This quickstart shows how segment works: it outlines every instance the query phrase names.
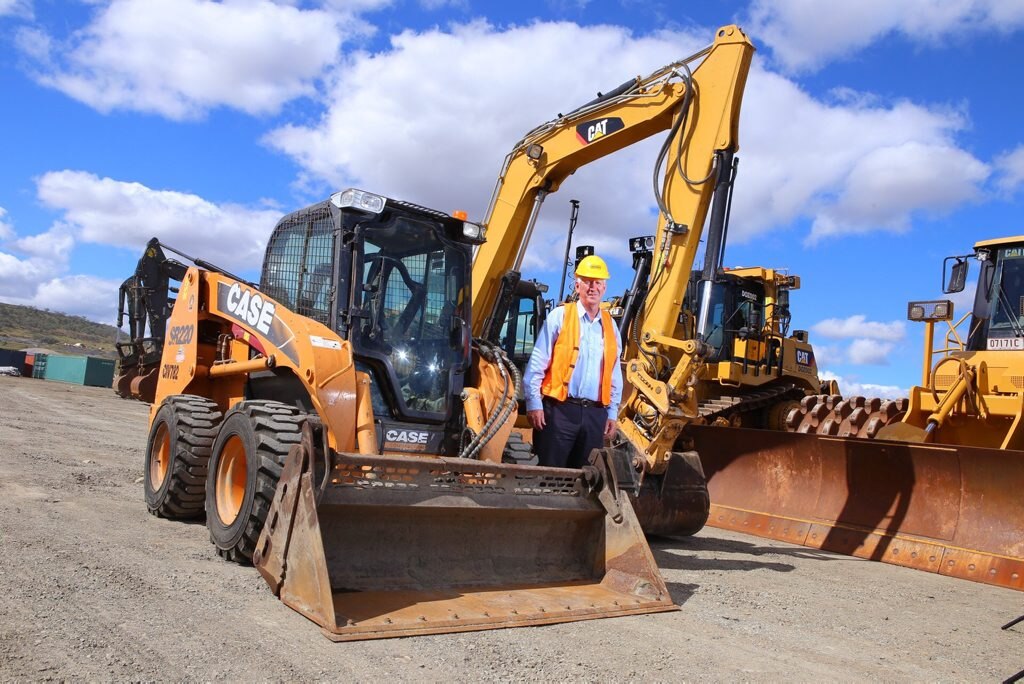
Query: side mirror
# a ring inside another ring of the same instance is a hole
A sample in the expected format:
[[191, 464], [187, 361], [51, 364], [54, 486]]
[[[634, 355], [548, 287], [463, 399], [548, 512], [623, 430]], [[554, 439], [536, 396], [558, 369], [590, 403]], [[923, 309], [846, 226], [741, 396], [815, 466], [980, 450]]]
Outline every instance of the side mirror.
[[[969, 263], [965, 257], [948, 257], [944, 260], [943, 269], [943, 292], [947, 294], [960, 292], [964, 290], [969, 268]], [[946, 265], [951, 259], [954, 262], [950, 270], [950, 275], [948, 281], [946, 279]]]
[[468, 359], [470, 354], [471, 344], [471, 329], [469, 325], [465, 320], [458, 316], [452, 316], [452, 323], [450, 333], [450, 339], [452, 346], [462, 353], [464, 358]]

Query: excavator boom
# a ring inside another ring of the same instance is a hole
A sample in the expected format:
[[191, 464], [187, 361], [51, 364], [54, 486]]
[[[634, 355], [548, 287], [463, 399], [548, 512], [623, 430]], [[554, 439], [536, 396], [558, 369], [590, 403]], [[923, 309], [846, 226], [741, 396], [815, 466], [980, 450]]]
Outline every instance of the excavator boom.
[[696, 453], [675, 451], [676, 437], [687, 422], [698, 419], [696, 395], [688, 387], [699, 365], [700, 340], [681, 339], [677, 329], [680, 306], [714, 197], [711, 233], [717, 237], [724, 217], [732, 173], [732, 156], [738, 147], [737, 134], [741, 100], [754, 49], [743, 31], [735, 25], [719, 28], [711, 45], [691, 57], [669, 64], [645, 78], [636, 78], [576, 109], [531, 131], [511, 150], [501, 170], [486, 217], [488, 240], [475, 255], [473, 284], [476, 307], [472, 328], [476, 335], [493, 337], [504, 319], [530, 237], [545, 198], [580, 167], [661, 132], [668, 132], [655, 165], [654, 195], [660, 212], [649, 299], [639, 309], [645, 332], [642, 341], [626, 343], [626, 379], [633, 396], [622, 406], [619, 417], [620, 438], [605, 454], [631, 464], [640, 473], [640, 493], [632, 500], [646, 532], [690, 534], [700, 529], [707, 517], [707, 492]]

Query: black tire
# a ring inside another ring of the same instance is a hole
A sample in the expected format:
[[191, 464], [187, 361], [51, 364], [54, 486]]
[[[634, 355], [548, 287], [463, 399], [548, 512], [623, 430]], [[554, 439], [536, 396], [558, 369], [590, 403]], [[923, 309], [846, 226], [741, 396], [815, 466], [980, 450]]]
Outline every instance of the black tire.
[[200, 517], [204, 511], [207, 470], [213, 444], [222, 415], [216, 404], [202, 397], [190, 395], [175, 395], [165, 399], [152, 422], [147, 442], [144, 479], [145, 499], [148, 510], [155, 516], [174, 519], [186, 519]]
[[524, 441], [521, 433], [514, 430], [510, 434], [507, 443], [503, 450], [502, 459], [502, 463], [521, 465], [538, 465], [538, 456], [532, 452], [532, 445]]
[[251, 400], [238, 403], [225, 417], [213, 446], [206, 482], [206, 512], [211, 541], [216, 547], [219, 555], [230, 561], [245, 564], [250, 563], [276, 489], [286, 457], [292, 446], [299, 443], [301, 427], [307, 415], [292, 406], [270, 400]]

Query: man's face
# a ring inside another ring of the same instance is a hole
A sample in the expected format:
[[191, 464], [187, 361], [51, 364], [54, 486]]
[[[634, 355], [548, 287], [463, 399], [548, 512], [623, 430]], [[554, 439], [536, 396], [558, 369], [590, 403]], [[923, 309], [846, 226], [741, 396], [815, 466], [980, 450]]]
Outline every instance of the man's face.
[[592, 278], [577, 277], [576, 282], [576, 291], [581, 302], [587, 307], [599, 306], [606, 290], [606, 281], [602, 279]]

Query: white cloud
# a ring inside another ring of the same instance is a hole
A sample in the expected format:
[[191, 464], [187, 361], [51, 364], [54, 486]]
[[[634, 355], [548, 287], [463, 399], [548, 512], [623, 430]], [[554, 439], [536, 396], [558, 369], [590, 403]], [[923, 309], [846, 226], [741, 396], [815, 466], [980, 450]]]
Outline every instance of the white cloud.
[[[369, 26], [347, 14], [323, 10], [308, 10], [267, 0], [238, 0], [218, 3], [205, 0], [115, 0], [97, 10], [91, 24], [73, 34], [67, 44], [57, 44], [35, 28], [19, 36], [17, 43], [23, 52], [36, 60], [35, 80], [104, 112], [119, 109], [154, 112], [172, 119], [196, 118], [215, 106], [227, 106], [252, 114], [274, 113], [288, 100], [315, 94], [315, 82], [335, 60], [343, 37], [361, 35], [372, 31]], [[50, 59], [56, 59], [62, 66], [54, 67]]]
[[818, 372], [822, 380], [834, 379], [838, 382], [841, 394], [845, 397], [859, 396], [872, 397], [878, 397], [884, 399], [896, 399], [908, 396], [910, 390], [898, 386], [868, 383], [863, 383], [854, 378], [846, 378], [826, 370]]
[[45, 233], [35, 236], [11, 241], [12, 246], [25, 256], [19, 256], [6, 252], [0, 252], [0, 299], [16, 303], [30, 303], [34, 298], [40, 284], [53, 278], [67, 270], [67, 263], [74, 241], [63, 226], [58, 225]]
[[898, 33], [908, 40], [920, 44], [932, 44], [979, 32], [1009, 33], [1024, 27], [1024, 5], [1018, 0], [903, 0], [897, 3], [886, 0], [862, 0], [829, 4], [826, 11], [820, 4], [803, 0], [754, 0], [749, 10], [751, 19], [748, 26], [752, 33], [771, 48], [774, 58], [785, 68], [792, 71], [816, 70], [828, 61], [846, 57], [889, 34]]
[[0, 241], [6, 240], [12, 238], [15, 234], [12, 226], [7, 219], [7, 210], [0, 206]]
[[1014, 193], [1024, 182], [1024, 144], [1002, 155], [996, 159], [995, 165], [999, 173], [997, 184], [1000, 190], [1008, 194]]
[[281, 213], [275, 209], [258, 209], [229, 204], [215, 204], [193, 194], [149, 188], [141, 184], [99, 177], [82, 171], [65, 170], [47, 173], [37, 181], [39, 199], [48, 206], [63, 212], [63, 219], [80, 241], [129, 248], [139, 253], [149, 238], [155, 236], [180, 250], [230, 269], [259, 268], [266, 242]]
[[894, 348], [894, 344], [889, 342], [883, 342], [876, 339], [856, 338], [850, 344], [848, 350], [848, 358], [850, 363], [858, 365], [888, 365], [891, 353]]
[[20, 300], [12, 300], [8, 303], [27, 305], [86, 317], [91, 320], [112, 325], [116, 324], [117, 294], [120, 281], [99, 278], [86, 275], [72, 275], [44, 281], [37, 286], [32, 297]]
[[[647, 73], [706, 44], [711, 33], [634, 36], [617, 26], [582, 27], [569, 23], [538, 23], [502, 31], [482, 21], [419, 33], [408, 31], [393, 37], [389, 48], [378, 53], [354, 53], [330, 76], [323, 118], [311, 124], [282, 126], [265, 136], [266, 143], [292, 157], [304, 169], [299, 183], [322, 192], [353, 184], [443, 210], [464, 209], [481, 219], [503, 157], [526, 131], [634, 75]], [[886, 102], [869, 93], [839, 92], [828, 102], [813, 98], [789, 80], [764, 70], [755, 63], [746, 87], [740, 131], [741, 162], [734, 200], [730, 241], [737, 244], [804, 218], [815, 227], [810, 239], [878, 230], [904, 231], [913, 215], [944, 213], [977, 198], [989, 168], [955, 144], [954, 136], [970, 125], [964, 111], [953, 106], [925, 107], [908, 102]], [[662, 134], [578, 170], [546, 203], [524, 267], [556, 272], [569, 216], [568, 198], [582, 201], [577, 243], [588, 242], [625, 262], [624, 238], [653, 232], [656, 219], [650, 176]], [[610, 76], [606, 63], [609, 54], [616, 54], [617, 72]], [[433, 66], [426, 76], [422, 64]]]
[[830, 364], [838, 364], [845, 361], [845, 354], [842, 348], [837, 345], [825, 345], [814, 343], [813, 350], [816, 364], [819, 369]]
[[812, 244], [830, 236], [866, 233], [883, 227], [900, 233], [910, 228], [910, 216], [916, 209], [938, 215], [979, 197], [979, 185], [988, 175], [987, 167], [965, 151], [949, 146], [907, 142], [889, 147], [870, 150], [851, 167], [840, 195], [834, 204], [822, 209], [815, 219], [808, 240]]
[[812, 328], [816, 334], [832, 339], [858, 338], [862, 340], [877, 340], [889, 342], [901, 341], [905, 335], [905, 321], [894, 321], [887, 323], [868, 321], [865, 315], [859, 314], [844, 319], [834, 318], [826, 319], [815, 324]]
[[928, 108], [904, 101], [887, 104], [869, 94], [844, 92], [830, 103], [814, 99], [785, 77], [754, 67], [747, 85], [740, 128], [740, 172], [737, 179], [730, 241], [739, 242], [803, 218], [813, 222], [809, 243], [827, 236], [882, 230], [905, 231], [915, 213], [941, 214], [980, 197], [980, 186], [988, 176], [988, 167], [955, 144], [954, 136], [970, 124], [964, 113], [949, 107]]
[[25, 19], [30, 19], [34, 16], [33, 9], [33, 4], [31, 0], [0, 0], [0, 17], [10, 16]]
[[[354, 185], [443, 210], [463, 209], [481, 220], [504, 156], [528, 130], [593, 98], [598, 90], [607, 91], [633, 76], [647, 74], [708, 44], [711, 33], [696, 36], [681, 34], [634, 37], [622, 27], [582, 27], [569, 23], [539, 23], [500, 31], [481, 21], [443, 31], [405, 32], [393, 37], [386, 52], [354, 54], [334, 73], [326, 89], [330, 98], [323, 118], [311, 125], [289, 125], [268, 133], [266, 142], [294, 158], [305, 170], [304, 183], [326, 183], [329, 189]], [[651, 175], [661, 135], [579, 170], [546, 203], [525, 265], [558, 271], [562, 246], [569, 215], [568, 199], [579, 198], [582, 204], [576, 243], [608, 244], [626, 262], [625, 238], [653, 231]], [[615, 69], [609, 69], [608, 56], [614, 55]]]
[[250, 208], [227, 204], [215, 204], [197, 196], [174, 191], [152, 189], [138, 183], [123, 182], [79, 171], [49, 172], [37, 180], [37, 194], [42, 203], [61, 212], [61, 218], [45, 233], [18, 238], [4, 221], [5, 211], [0, 207], [0, 231], [11, 251], [0, 251], [0, 301], [39, 307], [75, 314], [108, 323], [114, 321], [119, 280], [67, 273], [69, 257], [76, 244], [83, 242], [130, 249], [133, 255], [141, 255], [144, 244], [153, 236], [189, 254], [232, 270], [259, 269], [267, 238], [282, 213], [276, 209]]

